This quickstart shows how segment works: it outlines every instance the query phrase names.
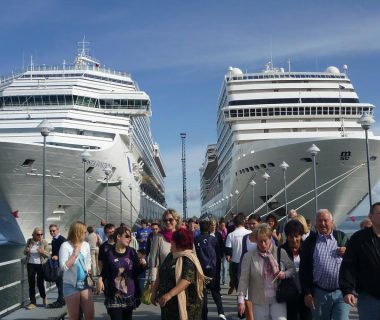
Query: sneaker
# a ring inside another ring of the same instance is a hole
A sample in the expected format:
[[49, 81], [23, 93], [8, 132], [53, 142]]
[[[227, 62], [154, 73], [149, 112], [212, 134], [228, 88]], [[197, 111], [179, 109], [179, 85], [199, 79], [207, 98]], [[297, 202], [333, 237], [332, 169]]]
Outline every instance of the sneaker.
[[46, 308], [48, 305], [48, 300], [46, 296], [44, 299], [43, 297], [43, 304]]
[[27, 310], [31, 310], [36, 308], [36, 304], [32, 303], [30, 303], [25, 307]]
[[220, 319], [227, 320], [226, 316], [223, 314], [219, 314], [218, 318]]

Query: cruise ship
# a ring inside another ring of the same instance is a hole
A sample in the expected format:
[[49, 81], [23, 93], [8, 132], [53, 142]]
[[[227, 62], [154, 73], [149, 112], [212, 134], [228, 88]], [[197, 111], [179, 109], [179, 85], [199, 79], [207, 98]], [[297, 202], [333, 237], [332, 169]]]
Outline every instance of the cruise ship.
[[[348, 67], [344, 65], [341, 72], [337, 67], [330, 66], [323, 72], [297, 72], [274, 67], [270, 61], [261, 72], [249, 73], [235, 67], [230, 67], [223, 81], [217, 108], [217, 143], [208, 145], [203, 164], [200, 169], [201, 201], [201, 214], [212, 214], [219, 217], [238, 212], [247, 214], [257, 213], [263, 217], [270, 213], [276, 214], [280, 220], [285, 219], [286, 211], [293, 208], [314, 222], [316, 208], [327, 208], [334, 214], [334, 220], [337, 225], [341, 222], [364, 200], [368, 198], [367, 160], [365, 132], [357, 121], [365, 114], [370, 118], [374, 113], [375, 105], [360, 102], [357, 94], [348, 76]], [[380, 138], [368, 129], [369, 158], [372, 186], [377, 183], [380, 173]], [[314, 157], [309, 150], [314, 144], [319, 150]]]
[[[54, 223], [60, 226], [62, 234], [67, 234], [69, 225], [76, 220], [85, 220], [87, 225], [99, 226], [102, 218], [118, 226], [122, 222], [129, 226], [134, 226], [142, 216], [149, 218], [158, 216], [166, 206], [164, 185], [165, 171], [158, 144], [154, 142], [150, 128], [151, 102], [148, 94], [141, 90], [129, 74], [108, 69], [90, 55], [87, 41], [83, 41], [72, 64], [63, 63], [59, 66], [35, 66], [32, 61], [26, 69], [1, 78], [0, 91], [0, 242], [24, 243], [36, 226], [42, 227]], [[45, 142], [42, 133], [42, 128], [48, 129]]]

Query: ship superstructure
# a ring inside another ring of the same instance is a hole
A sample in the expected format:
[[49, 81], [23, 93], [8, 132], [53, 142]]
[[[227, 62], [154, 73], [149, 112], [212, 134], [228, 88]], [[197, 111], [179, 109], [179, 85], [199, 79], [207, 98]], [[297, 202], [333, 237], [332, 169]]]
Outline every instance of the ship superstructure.
[[[366, 159], [364, 133], [357, 120], [365, 113], [373, 114], [375, 106], [368, 103], [361, 103], [347, 74], [347, 67], [343, 66], [344, 72], [335, 67], [329, 67], [323, 72], [296, 72], [273, 67], [269, 62], [261, 73], [245, 73], [237, 68], [230, 67], [224, 79], [218, 103], [216, 158], [203, 164], [200, 171], [201, 175], [202, 213], [210, 212], [219, 216], [238, 211], [249, 214], [254, 212], [264, 216], [273, 211], [280, 217], [285, 216], [285, 207], [297, 209], [306, 216], [312, 218], [315, 214], [314, 204], [312, 159], [307, 150], [313, 143], [321, 149], [317, 156], [318, 208], [330, 208], [339, 224], [367, 195]], [[371, 168], [375, 183], [378, 179], [380, 174], [377, 163], [379, 159], [380, 145], [378, 137], [369, 132]], [[289, 164], [284, 182], [283, 171], [279, 166], [284, 161]], [[266, 172], [270, 176], [266, 184], [263, 176]], [[285, 205], [285, 181], [288, 201]]]
[[[0, 217], [4, 222], [0, 227], [0, 240], [20, 242], [31, 233], [34, 227], [42, 225], [42, 181], [43, 141], [38, 125], [45, 119], [55, 128], [46, 139], [46, 223], [58, 223], [64, 233], [72, 221], [83, 220], [84, 184], [86, 185], [86, 223], [98, 226], [101, 218], [117, 225], [121, 222], [134, 226], [140, 214], [149, 217], [157, 216], [165, 206], [165, 193], [164, 184], [165, 170], [161, 158], [158, 144], [153, 141], [150, 128], [151, 104], [149, 96], [139, 88], [129, 74], [108, 69], [90, 56], [84, 43], [72, 66], [65, 63], [54, 67], [30, 65], [27, 69], [4, 78], [0, 83]], [[87, 148], [91, 158], [83, 164], [81, 154]]]

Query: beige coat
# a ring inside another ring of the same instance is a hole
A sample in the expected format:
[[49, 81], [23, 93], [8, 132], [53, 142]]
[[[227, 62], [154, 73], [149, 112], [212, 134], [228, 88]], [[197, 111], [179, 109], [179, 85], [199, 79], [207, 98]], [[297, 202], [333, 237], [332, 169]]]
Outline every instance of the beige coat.
[[[48, 243], [45, 239], [41, 239], [40, 248], [41, 249], [40, 256], [41, 264], [43, 264], [47, 261], [50, 256], [49, 252]], [[24, 263], [27, 264], [29, 259], [30, 254], [31, 253], [27, 251], [27, 248], [32, 248], [35, 242], [33, 239], [34, 238], [29, 238], [24, 249], [24, 255], [26, 255], [26, 258]]]
[[[248, 289], [248, 296], [251, 301], [255, 304], [265, 304], [265, 300], [264, 281], [262, 274], [262, 268], [260, 264], [260, 258], [257, 252], [257, 248], [246, 252], [243, 258], [241, 268], [241, 273], [239, 281], [238, 292], [241, 292], [245, 294]], [[295, 268], [293, 262], [289, 258], [285, 250], [281, 248], [281, 270], [285, 272], [287, 278], [292, 277], [295, 273]], [[273, 245], [272, 248], [272, 254], [277, 262], [277, 247]]]

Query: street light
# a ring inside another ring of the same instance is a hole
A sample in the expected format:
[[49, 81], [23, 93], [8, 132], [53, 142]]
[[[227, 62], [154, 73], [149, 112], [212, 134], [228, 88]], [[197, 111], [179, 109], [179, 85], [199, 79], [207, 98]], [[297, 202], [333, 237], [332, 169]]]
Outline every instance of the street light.
[[42, 226], [44, 237], [45, 235], [45, 230], [46, 210], [46, 138], [54, 128], [45, 118], [38, 126], [40, 130], [40, 132], [43, 137], [43, 196], [42, 217]]
[[252, 212], [253, 214], [255, 209], [255, 205], [254, 196], [255, 198], [254, 188], [256, 184], [257, 183], [253, 180], [252, 179], [249, 183], [249, 184], [252, 188]]
[[106, 176], [106, 221], [108, 224], [108, 216], [109, 200], [108, 195], [109, 179], [111, 172], [112, 174], [112, 169], [110, 167], [106, 167], [104, 170], [104, 172]]
[[132, 208], [132, 184], [128, 184], [130, 185], [128, 186], [130, 191], [130, 227], [132, 231], [132, 221], [133, 217]]
[[265, 190], [266, 200], [265, 198], [266, 202], [266, 213], [267, 215], [269, 211], [268, 200], [268, 180], [270, 177], [270, 176], [266, 171], [262, 176], [262, 177], [265, 181]]
[[120, 197], [120, 224], [122, 224], [122, 184], [123, 180], [122, 177], [119, 177], [118, 179], [119, 183]]
[[371, 207], [372, 205], [371, 184], [370, 173], [369, 151], [368, 131], [373, 123], [375, 122], [375, 121], [370, 113], [364, 112], [358, 122], [361, 126], [365, 132], [366, 148], [367, 167], [368, 185], [368, 189], [369, 201]]
[[87, 149], [85, 149], [81, 154], [80, 156], [82, 160], [83, 166], [83, 221], [85, 225], [86, 223], [86, 164], [89, 159], [90, 159], [91, 155]]
[[314, 186], [315, 207], [315, 212], [317, 212], [318, 208], [317, 189], [317, 184], [316, 165], [316, 159], [315, 159], [317, 154], [320, 150], [315, 144], [311, 144], [313, 145], [308, 149], [308, 151], [312, 157], [313, 165]]
[[284, 161], [278, 166], [282, 169], [283, 173], [284, 185], [284, 189], [285, 207], [285, 214], [287, 214], [288, 208], [287, 210], [288, 206], [287, 192], [286, 175], [286, 171], [289, 167], [289, 165]]

